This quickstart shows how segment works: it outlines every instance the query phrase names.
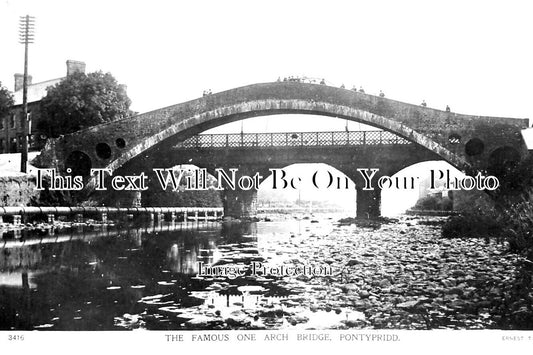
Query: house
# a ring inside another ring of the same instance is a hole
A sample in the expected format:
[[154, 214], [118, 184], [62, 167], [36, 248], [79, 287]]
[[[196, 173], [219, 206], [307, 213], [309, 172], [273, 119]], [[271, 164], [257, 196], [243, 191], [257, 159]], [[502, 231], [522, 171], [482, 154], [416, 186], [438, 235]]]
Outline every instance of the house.
[[[23, 133], [22, 129], [23, 111], [23, 74], [15, 74], [14, 96], [14, 105], [10, 114], [0, 121], [0, 153], [13, 153], [21, 151]], [[28, 150], [33, 151], [42, 150], [49, 135], [45, 130], [39, 130], [40, 108], [40, 101], [47, 93], [47, 88], [57, 84], [66, 77], [49, 80], [37, 83], [32, 83], [32, 77], [28, 76], [27, 99], [28, 105], [29, 125]], [[66, 60], [67, 69], [66, 76], [78, 72], [85, 73], [85, 63], [73, 60]]]

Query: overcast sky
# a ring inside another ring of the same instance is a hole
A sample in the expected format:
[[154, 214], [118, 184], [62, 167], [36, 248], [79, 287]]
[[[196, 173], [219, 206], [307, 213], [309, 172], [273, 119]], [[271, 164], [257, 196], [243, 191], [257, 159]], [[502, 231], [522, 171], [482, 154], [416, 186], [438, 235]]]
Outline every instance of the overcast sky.
[[[362, 86], [367, 93], [377, 94], [382, 89], [388, 98], [416, 104], [424, 99], [430, 107], [442, 109], [448, 104], [453, 111], [467, 114], [533, 118], [533, 46], [530, 1], [310, 1], [220, 1], [124, 1], [102, 0], [78, 1], [0, 0], [0, 82], [13, 89], [13, 73], [23, 71], [23, 46], [18, 43], [18, 17], [29, 13], [36, 17], [36, 41], [30, 48], [30, 72], [35, 82], [65, 76], [67, 59], [86, 61], [88, 72], [99, 70], [110, 72], [122, 83], [127, 85], [133, 111], [143, 112], [197, 98], [207, 89], [217, 92], [249, 84], [275, 81], [278, 77], [301, 76], [326, 79], [331, 85]], [[321, 125], [333, 129], [342, 129], [343, 121], [333, 122], [331, 118], [288, 120], [284, 118], [267, 117], [248, 120], [243, 124], [245, 132], [313, 129]], [[232, 130], [240, 129], [240, 123], [234, 123]], [[357, 129], [359, 124], [351, 123], [350, 129]]]
[[454, 111], [471, 114], [518, 117], [533, 117], [532, 93], [533, 31], [529, 1], [308, 1], [193, 1], [33, 0], [0, 0], [0, 46], [1, 50], [0, 81], [12, 90], [14, 72], [23, 72], [23, 46], [18, 44], [18, 17], [27, 13], [36, 17], [36, 40], [30, 49], [30, 70], [35, 82], [64, 76], [66, 59], [86, 61], [88, 71], [109, 71], [128, 87], [134, 110], [142, 112], [200, 97], [205, 88], [215, 92], [253, 83], [274, 81], [279, 77], [294, 75], [322, 78], [335, 85], [363, 86], [368, 93], [378, 93], [381, 88], [389, 98], [417, 104], [424, 98], [430, 106], [443, 109], [448, 103]]

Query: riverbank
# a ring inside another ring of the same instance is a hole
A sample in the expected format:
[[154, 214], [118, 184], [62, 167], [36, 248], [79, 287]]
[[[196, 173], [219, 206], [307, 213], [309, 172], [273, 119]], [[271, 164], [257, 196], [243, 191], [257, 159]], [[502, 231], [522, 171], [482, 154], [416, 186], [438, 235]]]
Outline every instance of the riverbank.
[[[507, 241], [493, 239], [447, 239], [440, 236], [443, 217], [403, 217], [373, 226], [339, 223], [340, 216], [315, 215], [288, 219], [247, 223], [208, 223], [205, 228], [195, 223], [140, 223], [138, 227], [117, 225], [109, 228], [79, 225], [60, 231], [31, 231], [6, 237], [0, 260], [0, 278], [10, 285], [0, 284], [0, 291], [5, 294], [6, 317], [0, 327], [21, 329], [100, 330], [145, 328], [150, 329], [489, 329], [533, 329], [526, 316], [531, 312], [531, 289], [516, 282], [523, 275], [522, 258], [508, 251]], [[248, 271], [255, 262], [269, 267], [265, 274], [233, 273], [232, 268]], [[23, 290], [31, 290], [32, 303], [17, 303]], [[208, 275], [214, 270], [226, 270], [224, 275]], [[282, 274], [292, 268], [301, 270], [296, 274]]]
[[[302, 221], [297, 232], [281, 233], [284, 222], [257, 223], [257, 244], [219, 246], [221, 265], [242, 267], [250, 256], [251, 248], [258, 250], [252, 259], [279, 268], [282, 264], [285, 268], [307, 265], [332, 268], [332, 275], [321, 276], [304, 275], [279, 277], [267, 276], [259, 278], [195, 277], [206, 282], [204, 289], [192, 290], [193, 297], [204, 300], [200, 306], [185, 307], [168, 302], [156, 313], [172, 319], [181, 319], [181, 326], [190, 329], [348, 329], [513, 329], [517, 327], [508, 321], [521, 312], [527, 312], [524, 302], [513, 294], [514, 284], [521, 260], [519, 256], [508, 252], [505, 241], [478, 239], [445, 239], [440, 236], [442, 217], [403, 217], [394, 223], [383, 224], [378, 228], [364, 228], [354, 225], [335, 225], [335, 221], [320, 218], [318, 222]], [[121, 318], [119, 323], [127, 327], [142, 327], [144, 315], [136, 315], [134, 325], [130, 319]], [[146, 302], [164, 302], [164, 300], [149, 298]]]
[[[428, 219], [410, 219], [406, 218], [397, 223], [382, 225], [379, 230], [360, 229], [354, 226], [339, 226], [327, 235], [313, 235], [296, 240], [298, 248], [286, 248], [287, 258], [302, 260], [311, 263], [327, 263], [339, 271], [336, 278], [305, 280], [322, 287], [307, 289], [297, 297], [298, 302], [321, 309], [348, 307], [365, 314], [365, 319], [350, 325], [357, 327], [404, 329], [436, 329], [440, 328], [471, 329], [507, 327], [501, 322], [510, 313], [521, 310], [520, 300], [511, 300], [512, 286], [521, 258], [514, 254], [507, 253], [507, 245], [504, 241], [477, 239], [445, 239], [440, 237], [440, 227], [423, 222]], [[287, 278], [279, 282], [281, 287], [292, 288], [297, 287], [299, 283]]]

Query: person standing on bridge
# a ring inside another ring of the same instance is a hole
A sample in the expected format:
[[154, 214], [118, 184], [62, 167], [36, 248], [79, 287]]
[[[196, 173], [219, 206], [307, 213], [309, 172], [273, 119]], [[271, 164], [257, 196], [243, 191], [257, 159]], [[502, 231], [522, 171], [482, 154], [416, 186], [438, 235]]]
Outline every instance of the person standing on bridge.
[[385, 95], [382, 90], [380, 90], [379, 97], [385, 97]]
[[446, 112], [450, 112], [451, 110], [449, 106], [447, 104], [446, 106]]
[[427, 107], [427, 105], [424, 99], [421, 104], [420, 105], [420, 106], [425, 107]]
[[320, 82], [321, 85], [325, 85], [326, 84], [325, 79], [322, 79]]

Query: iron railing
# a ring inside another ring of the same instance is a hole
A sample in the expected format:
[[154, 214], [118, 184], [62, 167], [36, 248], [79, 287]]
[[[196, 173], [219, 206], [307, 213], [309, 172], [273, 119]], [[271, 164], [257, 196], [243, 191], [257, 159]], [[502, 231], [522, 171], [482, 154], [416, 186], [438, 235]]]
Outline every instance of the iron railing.
[[407, 145], [413, 143], [391, 132], [383, 131], [331, 131], [329, 132], [298, 132], [276, 133], [212, 134], [202, 134], [194, 136], [178, 144], [177, 147], [182, 148], [242, 148], [273, 147], [291, 147], [314, 146], [351, 146], [374, 145]]

